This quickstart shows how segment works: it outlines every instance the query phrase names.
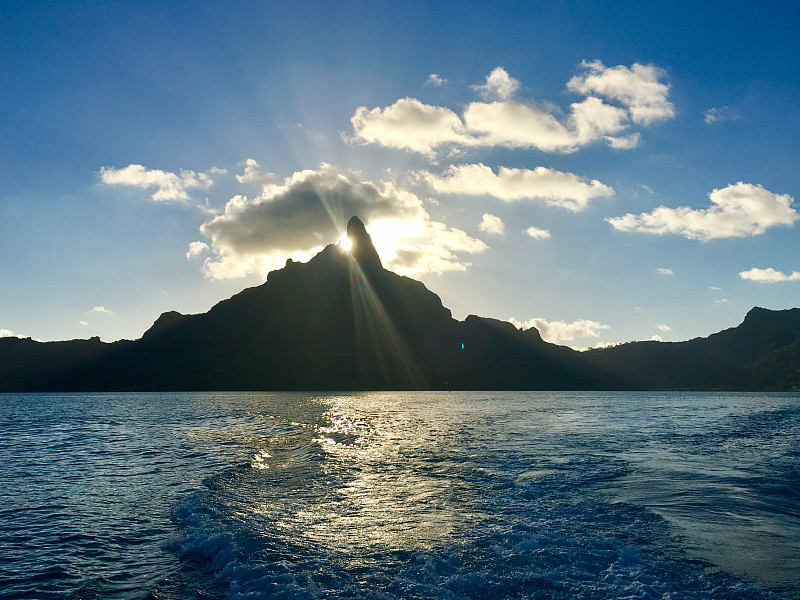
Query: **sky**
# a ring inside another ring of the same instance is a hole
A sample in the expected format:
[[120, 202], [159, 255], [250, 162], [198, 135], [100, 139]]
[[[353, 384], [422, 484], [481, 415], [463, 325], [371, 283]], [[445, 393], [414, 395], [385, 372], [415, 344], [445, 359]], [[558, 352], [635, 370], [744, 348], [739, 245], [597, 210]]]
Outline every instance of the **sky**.
[[800, 4], [727, 2], [724, 12], [711, 3], [581, 2], [0, 2], [0, 333], [46, 341], [78, 338], [137, 339], [162, 312], [200, 313], [245, 288], [260, 284], [289, 258], [306, 261], [327, 244], [338, 242], [351, 215], [363, 219], [386, 268], [424, 282], [460, 320], [473, 313], [539, 329], [545, 339], [580, 349], [638, 340], [682, 341], [738, 325], [752, 306], [780, 309], [800, 307], [800, 37]]

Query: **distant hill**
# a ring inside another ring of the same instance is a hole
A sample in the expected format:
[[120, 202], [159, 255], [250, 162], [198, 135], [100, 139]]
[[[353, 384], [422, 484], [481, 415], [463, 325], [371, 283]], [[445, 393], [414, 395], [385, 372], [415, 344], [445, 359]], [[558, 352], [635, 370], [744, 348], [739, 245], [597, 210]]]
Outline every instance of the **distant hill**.
[[634, 342], [600, 350], [590, 350], [584, 354], [587, 361], [596, 367], [623, 377], [630, 389], [679, 390], [739, 390], [800, 391], [800, 308], [776, 311], [759, 308], [752, 308], [741, 325], [705, 337], [682, 342]]
[[43, 343], [19, 338], [0, 338], [0, 391], [228, 390], [489, 389], [595, 389], [800, 390], [800, 309], [777, 311], [754, 308], [740, 326], [706, 337], [679, 343], [639, 342], [582, 353], [543, 341], [535, 328], [523, 331], [506, 322], [474, 316], [456, 322], [437, 296], [419, 282], [384, 269], [363, 223], [354, 216], [346, 231], [353, 245], [349, 253], [331, 244], [305, 264], [289, 260], [284, 268], [270, 273], [264, 284], [243, 291], [202, 314], [163, 313], [139, 340], [104, 343], [98, 339]]

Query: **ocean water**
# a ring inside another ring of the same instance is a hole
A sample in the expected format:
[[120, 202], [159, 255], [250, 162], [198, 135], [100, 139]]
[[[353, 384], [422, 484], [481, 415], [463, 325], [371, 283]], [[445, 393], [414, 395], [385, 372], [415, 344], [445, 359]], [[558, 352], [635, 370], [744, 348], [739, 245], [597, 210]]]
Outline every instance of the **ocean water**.
[[0, 394], [0, 597], [34, 599], [312, 599], [504, 599], [753, 599], [800, 598], [800, 394], [426, 392], [337, 394], [271, 393], [87, 394]]

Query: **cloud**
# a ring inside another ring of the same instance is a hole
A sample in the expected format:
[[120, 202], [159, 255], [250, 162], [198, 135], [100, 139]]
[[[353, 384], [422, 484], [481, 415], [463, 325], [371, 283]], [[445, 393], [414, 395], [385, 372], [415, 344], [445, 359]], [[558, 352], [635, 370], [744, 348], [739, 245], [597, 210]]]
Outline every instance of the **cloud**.
[[665, 324], [658, 324], [657, 323], [656, 328], [663, 332], [673, 331], [671, 327]]
[[506, 101], [486, 103], [475, 102], [468, 105], [463, 114], [463, 122], [469, 136], [463, 144], [474, 146], [520, 148], [535, 148], [546, 152], [571, 153], [586, 145], [624, 130], [627, 116], [624, 110], [605, 104], [597, 98], [588, 98], [582, 102], [570, 105], [571, 112], [564, 122], [543, 108], [515, 101]]
[[186, 254], [187, 261], [193, 257], [199, 255], [204, 252], [209, 250], [209, 246], [205, 243], [200, 241], [194, 241], [189, 244], [189, 249]]
[[800, 281], [800, 271], [795, 271], [789, 274], [770, 268], [763, 269], [757, 268], [753, 268], [747, 271], [743, 271], [739, 273], [740, 278], [757, 282], [758, 283], [774, 283], [790, 281]]
[[650, 338], [650, 341], [663, 342], [663, 338], [660, 335], [656, 334]]
[[517, 327], [524, 330], [534, 327], [538, 330], [544, 340], [550, 342], [555, 343], [563, 341], [570, 341], [578, 338], [595, 337], [599, 337], [599, 331], [610, 329], [609, 325], [602, 324], [598, 322], [589, 320], [577, 320], [569, 323], [562, 321], [558, 321], [550, 322], [543, 318], [533, 318], [523, 322], [520, 322], [513, 318], [508, 320]]
[[526, 234], [534, 239], [540, 240], [549, 239], [551, 236], [549, 230], [539, 228], [531, 226], [525, 230]]
[[141, 165], [131, 164], [118, 170], [112, 167], [101, 167], [100, 176], [102, 182], [108, 185], [117, 185], [137, 187], [144, 189], [151, 189], [156, 188], [151, 197], [155, 201], [171, 201], [184, 202], [190, 199], [187, 190], [195, 188], [207, 189], [214, 183], [208, 174], [187, 170], [183, 170], [178, 174], [156, 169], [148, 169]]
[[265, 274], [267, 270], [281, 265], [286, 258], [306, 260], [328, 243], [334, 243], [342, 236], [347, 220], [357, 214], [366, 224], [385, 266], [402, 274], [466, 269], [471, 264], [462, 260], [459, 255], [481, 252], [488, 248], [484, 242], [470, 237], [462, 231], [431, 220], [417, 195], [389, 182], [365, 180], [359, 172], [342, 171], [324, 163], [319, 169], [296, 172], [279, 184], [266, 185], [255, 199], [237, 195], [227, 203], [224, 212], [201, 225], [200, 232], [211, 240], [212, 255], [205, 260], [204, 268], [209, 278], [240, 277], [253, 272]]
[[505, 227], [503, 221], [497, 216], [488, 213], [482, 215], [482, 220], [478, 227], [479, 230], [485, 233], [496, 235], [505, 235]]
[[734, 107], [727, 106], [716, 108], [711, 108], [704, 112], [704, 120], [706, 124], [711, 124], [726, 121], [732, 121], [739, 120], [740, 116], [738, 112]]
[[7, 337], [19, 337], [14, 332], [8, 329], [2, 328], [0, 328], [0, 338]]
[[107, 309], [103, 306], [97, 305], [99, 306], [95, 306], [90, 310], [87, 312], [94, 313], [109, 314], [112, 312], [108, 309]]
[[606, 137], [610, 147], [615, 150], [628, 150], [637, 147], [641, 141], [641, 134], [637, 132], [625, 137]]
[[489, 166], [480, 163], [476, 164], [450, 165], [441, 176], [423, 171], [418, 175], [438, 193], [470, 195], [489, 195], [508, 202], [525, 199], [542, 199], [548, 204], [577, 212], [586, 208], [591, 200], [600, 197], [608, 197], [614, 194], [614, 189], [603, 184], [597, 180], [587, 181], [577, 175], [544, 167], [537, 167], [532, 170], [500, 167], [496, 175]]
[[710, 286], [709, 289], [715, 291], [721, 291], [722, 289], [721, 287], [715, 286]]
[[77, 323], [81, 326], [87, 326], [90, 324], [86, 321], [84, 321], [82, 320]]
[[436, 147], [443, 144], [456, 143], [470, 145], [474, 142], [467, 133], [459, 116], [450, 109], [427, 105], [414, 98], [404, 98], [383, 109], [377, 108], [370, 110], [363, 106], [358, 108], [351, 120], [354, 130], [354, 139], [362, 143], [375, 143], [388, 147], [413, 151], [432, 156]]
[[[472, 87], [481, 92], [486, 101], [469, 103], [460, 115], [448, 108], [423, 104], [418, 99], [405, 97], [384, 108], [359, 107], [351, 119], [354, 133], [351, 139], [364, 144], [375, 144], [417, 152], [431, 156], [442, 146], [531, 148], [547, 152], [570, 153], [598, 141], [604, 141], [617, 150], [632, 149], [640, 143], [640, 132], [626, 133], [631, 122], [645, 125], [674, 116], [674, 107], [666, 98], [669, 87], [658, 80], [665, 74], [658, 67], [636, 64], [629, 68], [622, 65], [607, 69], [598, 61], [583, 64], [584, 73], [571, 79], [567, 88], [588, 96], [581, 101], [571, 104], [565, 114], [555, 105], [511, 100], [521, 85], [501, 67], [497, 67], [486, 77], [486, 84]], [[624, 106], [614, 106], [603, 101], [595, 93], [616, 101]]]
[[587, 95], [594, 93], [609, 99], [618, 101], [628, 109], [632, 121], [639, 124], [647, 125], [674, 117], [675, 113], [674, 105], [667, 100], [669, 86], [659, 80], [666, 75], [663, 70], [655, 66], [635, 63], [629, 68], [623, 65], [607, 68], [600, 60], [589, 62], [583, 61], [581, 65], [585, 72], [575, 76], [567, 83], [568, 89]]
[[520, 87], [519, 81], [509, 76], [505, 69], [501, 67], [496, 67], [486, 78], [486, 84], [479, 86], [471, 86], [477, 91], [487, 100], [506, 100], [513, 96]]
[[605, 219], [616, 229], [620, 231], [663, 235], [672, 234], [703, 241], [726, 238], [736, 238], [763, 234], [768, 228], [781, 225], [791, 227], [800, 217], [792, 207], [793, 199], [790, 195], [773, 194], [761, 186], [739, 182], [721, 189], [715, 189], [708, 195], [713, 205], [707, 209], [694, 209], [685, 206], [674, 209], [661, 206], [651, 212], [637, 215], [629, 213], [623, 216]]
[[259, 163], [255, 159], [249, 158], [245, 162], [245, 167], [242, 175], [236, 175], [236, 179], [241, 183], [254, 185], [258, 187], [279, 183], [282, 179], [272, 173], [262, 173]]
[[656, 267], [655, 272], [662, 275], [674, 275], [673, 269], [669, 268], [665, 268], [661, 267], [662, 268], [657, 268]]
[[447, 79], [445, 79], [436, 74], [431, 73], [426, 80], [426, 84], [431, 85], [437, 86], [441, 86], [447, 83]]
[[721, 298], [723, 299], [718, 299], [713, 302], [717, 303], [726, 303], [730, 300], [727, 298]]

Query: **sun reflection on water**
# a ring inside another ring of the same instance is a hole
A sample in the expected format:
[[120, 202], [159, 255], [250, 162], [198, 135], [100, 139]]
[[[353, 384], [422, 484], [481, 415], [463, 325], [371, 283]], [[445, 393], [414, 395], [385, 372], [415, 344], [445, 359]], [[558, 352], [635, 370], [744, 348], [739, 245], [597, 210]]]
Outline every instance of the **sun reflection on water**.
[[[324, 399], [329, 408], [314, 422], [291, 421], [297, 433], [292, 452], [302, 452], [305, 458], [300, 462], [292, 460], [286, 449], [273, 449], [256, 454], [251, 464], [254, 469], [269, 475], [282, 486], [284, 498], [259, 505], [270, 522], [287, 535], [322, 549], [360, 555], [369, 548], [380, 552], [434, 547], [444, 543], [459, 525], [470, 520], [468, 504], [457, 502], [457, 480], [443, 474], [435, 444], [436, 432], [424, 419], [415, 419], [408, 413], [391, 410], [391, 395], [366, 394], [362, 396], [347, 396]], [[304, 501], [294, 503], [286, 492], [287, 483], [296, 478], [308, 487], [298, 490]], [[315, 476], [307, 472], [311, 465], [320, 472]]]

